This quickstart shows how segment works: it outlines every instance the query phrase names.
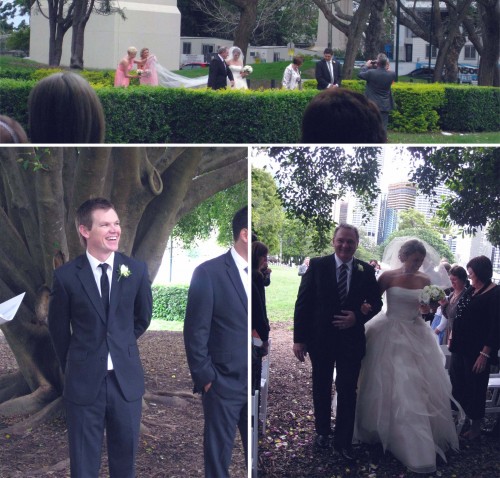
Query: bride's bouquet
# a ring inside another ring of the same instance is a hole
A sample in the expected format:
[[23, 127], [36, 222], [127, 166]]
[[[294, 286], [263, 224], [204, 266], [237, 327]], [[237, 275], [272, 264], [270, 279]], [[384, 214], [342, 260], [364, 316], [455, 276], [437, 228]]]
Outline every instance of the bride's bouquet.
[[420, 303], [423, 305], [432, 305], [436, 306], [440, 300], [444, 299], [445, 295], [444, 291], [439, 287], [435, 285], [430, 285], [424, 287], [420, 294]]
[[253, 74], [253, 67], [249, 65], [247, 65], [243, 67], [242, 72], [247, 73], [249, 76], [252, 72]]

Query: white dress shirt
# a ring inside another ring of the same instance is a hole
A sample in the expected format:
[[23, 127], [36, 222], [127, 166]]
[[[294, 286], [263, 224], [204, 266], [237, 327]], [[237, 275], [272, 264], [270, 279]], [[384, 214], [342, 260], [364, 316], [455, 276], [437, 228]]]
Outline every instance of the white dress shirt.
[[[105, 263], [109, 266], [106, 271], [110, 287], [110, 294], [111, 292], [113, 271], [114, 257], [114, 252], [112, 252], [106, 261], [102, 262], [97, 259], [91, 255], [87, 250], [86, 254], [90, 264], [97, 286], [100, 295], [102, 296], [101, 291], [101, 282], [102, 270], [99, 266], [100, 264]], [[114, 369], [110, 354], [108, 352], [107, 369], [112, 370]]]
[[231, 254], [235, 262], [237, 267], [248, 299], [250, 291], [250, 276], [248, 268], [248, 262], [241, 256], [238, 253], [233, 246], [231, 249]]

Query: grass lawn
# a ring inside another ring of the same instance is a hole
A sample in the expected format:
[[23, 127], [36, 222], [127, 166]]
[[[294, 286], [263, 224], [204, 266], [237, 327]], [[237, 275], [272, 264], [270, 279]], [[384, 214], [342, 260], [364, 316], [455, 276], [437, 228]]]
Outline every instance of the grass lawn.
[[476, 144], [480, 143], [487, 144], [496, 144], [500, 143], [500, 132], [463, 133], [457, 133], [445, 132], [448, 134], [443, 134], [443, 132], [425, 133], [401, 133], [388, 131], [388, 142], [393, 144], [397, 143], [410, 144], [466, 144]]
[[169, 321], [156, 319], [153, 319], [148, 329], [149, 330], [161, 331], [165, 330], [172, 331], [182, 331], [184, 323], [183, 321]]
[[297, 273], [299, 269], [296, 267], [292, 268], [285, 266], [272, 265], [271, 283], [266, 289], [266, 303], [268, 316], [270, 321], [284, 321], [293, 319], [294, 307], [301, 278]]

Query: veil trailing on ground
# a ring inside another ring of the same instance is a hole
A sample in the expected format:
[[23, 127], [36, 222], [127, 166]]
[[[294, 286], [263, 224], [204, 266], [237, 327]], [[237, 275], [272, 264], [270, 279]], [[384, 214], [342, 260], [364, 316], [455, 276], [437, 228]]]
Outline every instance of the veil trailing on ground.
[[384, 270], [390, 270], [400, 268], [402, 263], [399, 258], [399, 252], [403, 244], [410, 240], [419, 240], [425, 247], [426, 251], [426, 255], [423, 263], [419, 270], [429, 276], [432, 284], [440, 287], [444, 289], [451, 287], [451, 283], [446, 270], [442, 264], [440, 256], [436, 250], [426, 242], [420, 238], [409, 236], [397, 237], [388, 244], [384, 251], [381, 268]]
[[158, 63], [157, 61], [155, 65], [158, 76], [159, 85], [164, 87], [171, 88], [180, 88], [178, 87], [193, 88], [206, 87], [208, 80], [208, 75], [196, 78], [189, 78], [172, 72]]

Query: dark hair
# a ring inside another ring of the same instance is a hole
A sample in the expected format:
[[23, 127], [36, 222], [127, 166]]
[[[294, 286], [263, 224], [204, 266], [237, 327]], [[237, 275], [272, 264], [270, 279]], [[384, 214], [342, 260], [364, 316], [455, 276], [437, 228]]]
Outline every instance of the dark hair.
[[467, 264], [466, 267], [472, 269], [474, 273], [480, 281], [484, 284], [490, 282], [492, 277], [493, 272], [492, 261], [487, 257], [483, 255], [472, 258]]
[[294, 56], [292, 62], [294, 64], [298, 65], [302, 65], [304, 62], [304, 58], [301, 56]]
[[358, 229], [354, 226], [346, 223], [342, 223], [338, 225], [337, 226], [334, 231], [333, 238], [334, 239], [340, 229], [345, 229], [353, 231], [356, 237], [358, 243], [359, 241], [359, 233]]
[[387, 139], [378, 107], [370, 100], [360, 93], [342, 88], [329, 88], [316, 95], [305, 109], [302, 120], [302, 143], [385, 143]]
[[415, 253], [421, 253], [425, 258], [426, 254], [426, 250], [424, 244], [420, 241], [416, 239], [412, 239], [405, 242], [400, 248], [398, 256], [401, 262], [403, 262], [411, 255]]
[[145, 47], [141, 49], [140, 52], [140, 56], [142, 56], [142, 55], [146, 50], [150, 50], [149, 49], [148, 47]]
[[235, 242], [238, 240], [240, 233], [242, 229], [248, 229], [248, 206], [244, 206], [243, 208], [236, 212], [233, 218], [232, 222], [232, 226], [233, 238]]
[[251, 249], [251, 255], [252, 261], [251, 263], [252, 271], [257, 271], [259, 266], [259, 259], [262, 257], [267, 257], [269, 250], [267, 246], [263, 243], [259, 241], [254, 241], [256, 242], [252, 242]]
[[447, 262], [443, 262], [441, 263], [443, 267], [444, 267], [448, 274], [449, 274], [452, 266]]
[[28, 143], [28, 139], [26, 134], [24, 130], [20, 124], [15, 120], [7, 116], [0, 115], [0, 143]]
[[452, 266], [449, 271], [449, 275], [452, 275], [456, 277], [465, 283], [467, 280], [467, 274], [466, 270], [462, 267], [458, 265]]
[[95, 210], [101, 209], [106, 211], [110, 209], [115, 209], [113, 204], [107, 199], [99, 197], [90, 199], [81, 204], [77, 210], [75, 216], [75, 223], [82, 245], [86, 247], [86, 239], [80, 234], [79, 230], [79, 226], [82, 225], [89, 230], [92, 228], [93, 220], [92, 215]]
[[324, 49], [323, 54], [328, 54], [333, 55], [334, 52], [333, 51], [331, 48], [328, 47]]
[[104, 139], [105, 126], [104, 115], [101, 103], [95, 92], [86, 80], [79, 75], [71, 72], [58, 72], [39, 81], [30, 93], [28, 101], [30, 138], [33, 143], [102, 143]]

